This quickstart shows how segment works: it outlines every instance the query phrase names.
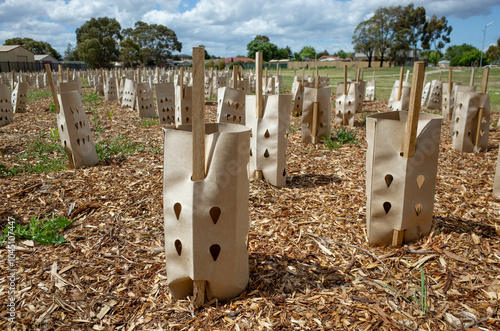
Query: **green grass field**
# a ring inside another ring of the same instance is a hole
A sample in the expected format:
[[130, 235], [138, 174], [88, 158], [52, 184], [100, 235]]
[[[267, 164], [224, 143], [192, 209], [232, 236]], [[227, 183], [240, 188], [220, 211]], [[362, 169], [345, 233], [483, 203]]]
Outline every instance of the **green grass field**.
[[[376, 99], [388, 99], [395, 80], [399, 80], [400, 67], [384, 68], [377, 67], [378, 63], [375, 63], [375, 68], [367, 68], [362, 71], [363, 78], [369, 81], [375, 74], [376, 86]], [[500, 112], [500, 68], [491, 68], [489, 73], [488, 88], [490, 95], [490, 110], [496, 112]], [[344, 67], [332, 68], [319, 68], [319, 76], [326, 76], [330, 77], [330, 83], [332, 86], [332, 93], [335, 93], [337, 83], [343, 81], [343, 77]], [[452, 71], [452, 77], [453, 81], [458, 81], [465, 85], [469, 85], [471, 74], [471, 68], [464, 69], [454, 68]], [[282, 72], [285, 89], [290, 91], [293, 80], [294, 70], [290, 69], [283, 69]], [[439, 79], [440, 69], [436, 68], [426, 68], [427, 78], [427, 83], [434, 79]], [[483, 72], [479, 72], [476, 68], [474, 83], [478, 90], [480, 90]], [[348, 73], [348, 78], [354, 79], [356, 74], [356, 69], [350, 67]], [[448, 82], [448, 69], [443, 69], [442, 78], [443, 82]], [[410, 74], [409, 82], [411, 79], [412, 67], [405, 67], [405, 76], [408, 69]], [[314, 70], [306, 70], [305, 75], [312, 75]], [[298, 76], [302, 76], [302, 70], [296, 70]]]

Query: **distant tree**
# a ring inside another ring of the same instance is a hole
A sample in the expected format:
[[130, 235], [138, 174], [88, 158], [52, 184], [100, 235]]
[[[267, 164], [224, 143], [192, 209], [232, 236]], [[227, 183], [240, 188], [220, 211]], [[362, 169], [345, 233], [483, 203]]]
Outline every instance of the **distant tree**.
[[301, 57], [300, 53], [295, 52], [293, 55], [293, 60], [296, 61], [302, 61], [302, 57]]
[[[452, 26], [448, 26], [448, 22], [444, 16], [439, 19], [434, 14], [429, 20], [424, 23], [423, 32], [421, 37], [422, 47], [425, 50], [431, 50], [432, 47], [436, 53], [443, 48], [444, 48], [445, 44], [451, 42], [449, 36], [452, 30]], [[436, 55], [435, 60], [436, 62], [431, 63], [437, 64], [437, 61], [440, 61]]]
[[206, 68], [214, 68], [216, 67], [214, 59], [210, 59], [205, 65]]
[[348, 54], [343, 50], [339, 50], [339, 51], [335, 53], [335, 56], [339, 57], [343, 59], [347, 59], [348, 58]]
[[469, 66], [476, 61], [479, 62], [481, 57], [481, 51], [475, 47], [471, 45], [465, 43], [461, 45], [455, 45], [448, 47], [445, 53], [444, 57], [450, 61], [450, 66]]
[[277, 54], [277, 58], [280, 59], [287, 59], [291, 57], [292, 57], [292, 51], [290, 47], [288, 46], [284, 47], [286, 48], [279, 48]]
[[328, 51], [326, 50], [322, 51], [324, 52], [320, 52], [316, 54], [316, 55], [318, 59], [322, 57], [323, 56], [328, 56], [330, 55]]
[[376, 43], [375, 36], [372, 30], [373, 28], [373, 22], [367, 21], [362, 21], [355, 29], [354, 34], [352, 38], [353, 39], [354, 49], [357, 52], [362, 53], [366, 55], [368, 59], [368, 67], [371, 67], [372, 58], [376, 48]]
[[[402, 9], [402, 13], [399, 17], [395, 27], [395, 32], [403, 35], [406, 39], [410, 48], [414, 50], [414, 54], [416, 54], [418, 42], [419, 42], [424, 34], [424, 26], [426, 22], [426, 12], [424, 7], [419, 7], [415, 8], [414, 4], [410, 2], [410, 4]], [[412, 58], [415, 59], [415, 56]]]
[[422, 51], [420, 55], [426, 59], [428, 63], [432, 63], [436, 64], [443, 58], [443, 54], [442, 52], [438, 50], [437, 51], [431, 50], [433, 51]]
[[135, 41], [131, 38], [130, 37], [126, 37], [123, 41], [120, 42], [121, 49], [120, 50], [120, 55], [121, 61], [128, 64], [128, 66], [133, 67], [135, 63], [139, 61], [140, 60], [139, 55], [140, 48], [140, 44]]
[[497, 43], [497, 45], [491, 45], [486, 52], [485, 55], [489, 62], [492, 62], [500, 60], [500, 38], [498, 38]]
[[300, 52], [301, 57], [304, 58], [315, 59], [316, 53], [316, 52], [313, 46], [304, 46]]
[[224, 70], [226, 66], [225, 59], [219, 59], [217, 64], [217, 68], [219, 71]]
[[142, 63], [150, 65], [158, 65], [172, 57], [172, 52], [175, 51], [181, 52], [182, 48], [182, 43], [179, 42], [174, 31], [161, 24], [149, 24], [139, 21], [134, 24], [134, 29], [128, 29], [124, 30], [124, 34], [132, 38], [137, 43], [140, 45], [139, 57]]
[[380, 67], [382, 67], [385, 59], [384, 57], [389, 50], [393, 45], [395, 41], [395, 36], [397, 28], [397, 24], [401, 17], [403, 9], [401, 6], [391, 6], [389, 7], [381, 7], [376, 10], [373, 17], [369, 19], [369, 32], [374, 34], [374, 38], [376, 53], [380, 59]]
[[96, 68], [109, 67], [111, 62], [118, 60], [119, 54], [118, 40], [122, 39], [120, 24], [114, 18], [102, 17], [100, 18], [92, 18], [84, 23], [81, 27], [76, 29], [76, 35], [78, 50], [78, 56], [87, 63], [90, 68]]
[[36, 41], [30, 38], [22, 38], [16, 37], [5, 40], [4, 45], [20, 45], [27, 49], [31, 51], [36, 55], [49, 55], [55, 58], [60, 61], [62, 60], [62, 57], [49, 43], [41, 41]]
[[258, 35], [253, 39], [256, 40], [260, 40], [260, 41], [269, 43], [270, 41], [269, 37], [268, 37], [264, 35]]
[[276, 45], [264, 40], [269, 39], [265, 36], [258, 36], [248, 44], [247, 43], [248, 57], [254, 59], [256, 52], [262, 52], [264, 62], [265, 61], [269, 61], [274, 58], [278, 57], [278, 48]]
[[68, 43], [66, 50], [65, 49], [63, 60], [66, 61], [78, 61], [78, 55], [77, 48], [72, 46], [72, 44], [70, 43]]

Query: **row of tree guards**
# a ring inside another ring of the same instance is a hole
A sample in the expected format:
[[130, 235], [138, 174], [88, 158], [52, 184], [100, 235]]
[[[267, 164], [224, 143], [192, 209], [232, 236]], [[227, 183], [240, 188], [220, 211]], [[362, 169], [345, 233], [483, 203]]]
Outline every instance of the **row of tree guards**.
[[[178, 299], [194, 294], [197, 307], [212, 299], [226, 300], [237, 296], [248, 284], [248, 256], [246, 240], [249, 224], [249, 177], [264, 179], [281, 188], [286, 182], [286, 151], [292, 95], [265, 93], [268, 80], [263, 78], [261, 53], [256, 53], [255, 95], [248, 95], [249, 85], [243, 84], [240, 68], [234, 67], [232, 85], [218, 89], [218, 123], [205, 123], [204, 106], [207, 89], [204, 64], [204, 47], [194, 47], [193, 54], [192, 85], [185, 81], [182, 71], [174, 84], [159, 81], [156, 87], [156, 99], [168, 106], [170, 126], [163, 127], [164, 145], [164, 166], [163, 195], [165, 226], [165, 246], [168, 281], [172, 295]], [[480, 93], [452, 81], [450, 69], [448, 85], [435, 80], [425, 85], [424, 62], [415, 62], [411, 86], [403, 71], [394, 85], [390, 110], [366, 117], [366, 138], [368, 145], [366, 156], [367, 232], [370, 244], [399, 246], [428, 234], [431, 229], [442, 119], [440, 115], [420, 112], [425, 92], [436, 104], [439, 97], [446, 105], [445, 120], [451, 120], [453, 139], [463, 139], [461, 151], [481, 151], [487, 147], [489, 120], [489, 98], [486, 91], [488, 69], [484, 74]], [[59, 136], [72, 168], [97, 164], [97, 155], [83, 104], [79, 80], [65, 80], [61, 74], [56, 87], [50, 68], [46, 66], [48, 80], [56, 107]], [[330, 87], [328, 78], [318, 76], [307, 80], [302, 72], [302, 79], [295, 78], [292, 114], [302, 116], [302, 141], [314, 144], [329, 133], [331, 120]], [[341, 125], [353, 125], [354, 114], [360, 111], [366, 85], [358, 73], [355, 80], [349, 81], [345, 70], [344, 81], [338, 84], [334, 121]], [[123, 81], [122, 104], [138, 108], [139, 116], [150, 117], [154, 108], [152, 94], [138, 73], [135, 81], [128, 79]], [[500, 195], [500, 172], [497, 167], [493, 194]], [[101, 72], [101, 84], [111, 84], [112, 78]], [[0, 108], [4, 99], [0, 93]], [[376, 89], [373, 78], [370, 86]]]

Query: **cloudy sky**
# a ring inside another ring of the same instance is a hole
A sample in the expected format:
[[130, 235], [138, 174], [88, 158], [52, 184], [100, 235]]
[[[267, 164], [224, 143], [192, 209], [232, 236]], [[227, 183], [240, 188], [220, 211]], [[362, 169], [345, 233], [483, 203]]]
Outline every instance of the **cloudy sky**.
[[377, 8], [384, 6], [413, 4], [425, 7], [427, 15], [446, 16], [453, 29], [451, 36], [451, 45], [468, 43], [478, 48], [482, 46], [484, 26], [494, 20], [496, 22], [487, 28], [485, 49], [500, 37], [500, 0], [417, 0], [413, 1], [399, 0], [288, 0], [284, 1], [270, 0], [67, 0], [0, 0], [0, 46], [7, 39], [15, 37], [25, 37], [48, 42], [63, 55], [68, 43], [76, 44], [75, 30], [91, 18], [106, 17], [115, 18], [123, 28], [133, 27], [136, 21], [162, 24], [175, 31], [179, 40], [184, 45], [181, 53], [190, 54], [193, 46], [204, 45], [209, 54], [223, 56], [247, 55], [246, 45], [257, 35], [267, 35], [272, 43], [280, 47], [290, 46], [293, 52], [298, 52], [305, 46], [311, 45], [318, 51], [326, 50], [331, 53], [341, 50], [349, 51], [353, 49], [351, 42], [354, 29], [360, 22], [369, 18]]

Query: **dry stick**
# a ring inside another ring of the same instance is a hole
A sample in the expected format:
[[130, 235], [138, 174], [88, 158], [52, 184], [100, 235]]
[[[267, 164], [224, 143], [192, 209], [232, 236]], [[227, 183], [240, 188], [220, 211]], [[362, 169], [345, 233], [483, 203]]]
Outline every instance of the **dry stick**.
[[56, 113], [59, 113], [60, 111], [60, 106], [56, 90], [55, 85], [53, 80], [51, 68], [49, 64], [45, 64], [45, 68], [47, 75], [48, 82], [49, 84], [56, 109]]
[[[193, 83], [192, 106], [192, 123], [193, 145], [193, 166], [192, 181], [200, 181], [205, 179], [205, 134], [204, 111], [204, 56], [205, 52], [204, 47], [193, 47]], [[205, 303], [206, 280], [193, 280], [193, 285], [194, 305], [196, 308], [201, 306]]]
[[472, 67], [471, 71], [470, 86], [473, 86], [474, 85], [475, 73], [475, 67]]
[[[476, 131], [475, 136], [475, 141], [474, 145], [477, 146], [479, 145], [480, 136], [482, 120], [484, 109], [479, 107], [478, 111], [478, 115]], [[481, 93], [486, 93], [489, 75], [489, 68], [485, 68], [484, 73], [483, 71], [483, 76], [481, 88]]]
[[[256, 114], [258, 119], [263, 118], [263, 106], [262, 83], [262, 65], [263, 57], [262, 52], [256, 52], [256, 76], [257, 74], [256, 81]], [[255, 170], [254, 175], [255, 178], [262, 179], [263, 175], [262, 170]], [[267, 86], [267, 81], [266, 84]]]
[[399, 84], [398, 93], [397, 101], [400, 101], [401, 99], [402, 93], [403, 83], [404, 67], [401, 67], [400, 74]]
[[[312, 121], [311, 132], [312, 130], [312, 144], [316, 143], [317, 128], [318, 116], [318, 112], [319, 104], [318, 106], [318, 101], [317, 98], [315, 102], [313, 102]], [[319, 81], [320, 77], [321, 76], [317, 75], [317, 79], [315, 81], [316, 96], [318, 95], [319, 85]]]

